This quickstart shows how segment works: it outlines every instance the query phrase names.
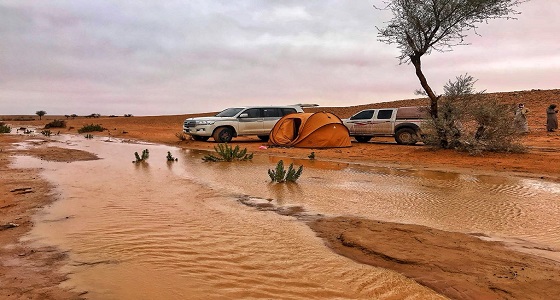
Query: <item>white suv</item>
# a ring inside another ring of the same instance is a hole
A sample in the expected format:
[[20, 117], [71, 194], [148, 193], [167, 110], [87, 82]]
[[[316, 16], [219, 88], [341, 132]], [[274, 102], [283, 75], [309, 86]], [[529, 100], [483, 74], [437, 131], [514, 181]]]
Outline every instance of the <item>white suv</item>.
[[223, 143], [231, 141], [233, 137], [245, 135], [257, 135], [262, 141], [267, 141], [271, 130], [278, 120], [284, 116], [293, 113], [303, 113], [302, 107], [293, 105], [293, 106], [238, 107], [226, 109], [212, 117], [205, 117], [189, 118], [184, 121], [183, 126], [183, 131], [192, 136], [194, 140], [201, 141], [207, 141], [211, 136], [217, 142]]

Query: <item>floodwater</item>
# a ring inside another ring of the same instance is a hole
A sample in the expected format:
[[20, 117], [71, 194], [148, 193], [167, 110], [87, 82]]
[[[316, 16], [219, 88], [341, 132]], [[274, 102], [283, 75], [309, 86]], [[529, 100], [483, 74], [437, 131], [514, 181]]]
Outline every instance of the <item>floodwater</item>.
[[[85, 150], [100, 155], [101, 160], [69, 163], [47, 162], [28, 157], [18, 157], [14, 165], [18, 167], [43, 167], [43, 176], [56, 186], [55, 192], [59, 200], [42, 211], [36, 218], [37, 223], [28, 238], [38, 244], [55, 245], [68, 252], [71, 264], [62, 271], [70, 273], [70, 279], [63, 285], [85, 292], [89, 299], [437, 299], [441, 296], [394, 272], [357, 263], [331, 252], [300, 218], [262, 210], [243, 204], [249, 202], [266, 203], [282, 210], [304, 211], [308, 215], [352, 215], [378, 220], [420, 224], [443, 230], [483, 234], [498, 238], [523, 240], [538, 244], [543, 248], [560, 248], [560, 185], [540, 180], [389, 168], [315, 160], [295, 160], [295, 165], [304, 165], [303, 175], [296, 184], [271, 184], [267, 172], [282, 158], [287, 164], [293, 161], [279, 157], [257, 156], [252, 161], [229, 163], [204, 163], [201, 158], [208, 153], [149, 144], [134, 144], [62, 136], [57, 138], [63, 147]], [[150, 158], [144, 163], [132, 163], [134, 151], [150, 150]], [[177, 162], [166, 162], [167, 150], [178, 158]]]

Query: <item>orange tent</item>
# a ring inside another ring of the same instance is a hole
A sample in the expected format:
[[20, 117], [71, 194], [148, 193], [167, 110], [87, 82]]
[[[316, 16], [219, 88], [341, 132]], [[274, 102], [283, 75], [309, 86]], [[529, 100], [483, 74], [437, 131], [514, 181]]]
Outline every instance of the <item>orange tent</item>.
[[351, 143], [348, 129], [342, 122], [340, 118], [333, 114], [325, 112], [319, 112], [315, 113], [304, 113], [290, 114], [283, 117], [276, 123], [271, 132], [269, 138], [269, 144], [272, 145], [289, 147], [312, 148], [351, 147]]

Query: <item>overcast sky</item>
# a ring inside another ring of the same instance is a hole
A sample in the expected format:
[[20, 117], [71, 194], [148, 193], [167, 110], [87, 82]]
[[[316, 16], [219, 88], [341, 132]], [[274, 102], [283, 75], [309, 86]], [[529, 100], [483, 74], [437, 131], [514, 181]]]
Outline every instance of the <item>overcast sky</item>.
[[[415, 98], [414, 91], [420, 88], [412, 65], [399, 64], [397, 47], [378, 42], [376, 26], [381, 27], [392, 15], [374, 9], [373, 4], [381, 5], [382, 0], [235, 0], [142, 0], [0, 0], [0, 114], [32, 114], [39, 109], [51, 114], [105, 114], [163, 115], [215, 111], [238, 105], [315, 103], [325, 106], [343, 106]], [[478, 28], [479, 35], [469, 34], [468, 46], [455, 47], [453, 52], [435, 53], [423, 58], [423, 69], [432, 87], [439, 93], [449, 79], [467, 73], [478, 79], [476, 89], [491, 92], [560, 88], [560, 0], [533, 0], [519, 6], [517, 20], [491, 20]]]

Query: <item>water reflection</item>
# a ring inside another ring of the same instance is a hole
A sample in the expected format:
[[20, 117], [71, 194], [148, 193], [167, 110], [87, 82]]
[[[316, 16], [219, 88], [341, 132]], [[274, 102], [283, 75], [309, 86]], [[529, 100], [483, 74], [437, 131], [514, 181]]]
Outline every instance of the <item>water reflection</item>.
[[[358, 264], [334, 254], [319, 241], [305, 224], [290, 216], [305, 211], [310, 214], [353, 215], [372, 219], [419, 224], [450, 231], [478, 232], [493, 236], [514, 237], [531, 240], [547, 247], [560, 248], [560, 204], [557, 199], [560, 185], [537, 180], [379, 167], [355, 164], [292, 159], [283, 157], [257, 156], [252, 161], [206, 163], [201, 160], [207, 151], [183, 150], [149, 144], [150, 157], [146, 163], [134, 164], [130, 162], [139, 145], [76, 140], [65, 146], [94, 152], [103, 159], [89, 162], [53, 163], [27, 158], [18, 159], [16, 165], [20, 167], [40, 166], [45, 169], [44, 175], [56, 185], [60, 199], [41, 214], [30, 238], [45, 243], [53, 243], [69, 252], [73, 263], [66, 271], [74, 273], [66, 284], [88, 291], [91, 299], [410, 299], [432, 299], [440, 297], [395, 273]], [[286, 164], [305, 165], [302, 177], [294, 184], [272, 184], [267, 173], [281, 158]], [[166, 160], [168, 150], [179, 160], [170, 164]], [[277, 214], [254, 208], [273, 208]]]

